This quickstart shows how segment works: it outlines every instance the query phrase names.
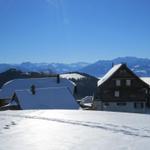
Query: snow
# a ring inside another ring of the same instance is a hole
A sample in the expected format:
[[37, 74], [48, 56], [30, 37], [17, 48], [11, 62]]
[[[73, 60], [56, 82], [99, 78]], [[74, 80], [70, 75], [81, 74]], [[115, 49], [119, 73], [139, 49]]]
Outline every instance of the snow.
[[149, 85], [150, 85], [150, 77], [140, 77], [141, 81], [142, 80]]
[[146, 73], [148, 71], [144, 70], [137, 70], [134, 72], [139, 73]]
[[69, 74], [61, 74], [60, 76], [63, 78], [69, 79], [73, 79], [77, 80], [85, 78], [86, 77], [77, 73], [69, 73], [71, 74], [67, 73]]
[[17, 97], [20, 105], [23, 110], [26, 109], [79, 109], [79, 106], [76, 101], [72, 94], [69, 90], [68, 88], [64, 87], [58, 87], [54, 88], [50, 88], [36, 89], [35, 92], [34, 96], [30, 90], [23, 90], [15, 91]]
[[62, 149], [60, 150], [148, 150], [150, 146], [150, 119], [149, 115], [121, 113], [93, 111], [71, 110], [37, 110], [35, 111], [10, 111], [0, 112], [0, 121], [1, 119], [0, 128], [0, 139], [1, 143], [0, 146], [0, 150], [20, 150], [41, 150], [45, 149], [56, 150]]
[[80, 104], [86, 106], [91, 107], [92, 105], [93, 100], [93, 96], [87, 96], [83, 98], [82, 98], [80, 102]]
[[83, 103], [92, 103], [93, 99], [93, 96], [87, 96], [81, 99], [82, 104]]
[[139, 68], [141, 66], [139, 65], [135, 65], [134, 68]]
[[114, 65], [106, 74], [107, 75], [103, 75], [105, 76], [101, 78], [98, 82], [98, 86], [100, 86], [101, 85], [111, 77], [122, 65], [123, 64], [116, 64], [118, 65]]
[[20, 79], [16, 79], [8, 82], [4, 84], [0, 92], [0, 99], [9, 98], [11, 98], [14, 93], [15, 90], [17, 90], [30, 89], [32, 85], [35, 85], [36, 88], [40, 88], [55, 87], [63, 87], [65, 86], [69, 88], [72, 93], [74, 92], [74, 85], [75, 87], [74, 83], [66, 79], [60, 78], [60, 83], [57, 83], [57, 78], [55, 77], [50, 77], [48, 78], [40, 78]]

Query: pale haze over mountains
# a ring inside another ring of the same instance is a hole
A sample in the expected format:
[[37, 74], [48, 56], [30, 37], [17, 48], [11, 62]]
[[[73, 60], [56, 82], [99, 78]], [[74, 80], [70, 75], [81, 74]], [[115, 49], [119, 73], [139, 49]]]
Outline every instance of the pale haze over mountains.
[[24, 72], [37, 72], [54, 73], [61, 73], [77, 71], [85, 73], [87, 73], [94, 76], [99, 77], [103, 76], [112, 66], [113, 62], [115, 64], [122, 63], [126, 63], [130, 69], [131, 69], [139, 76], [150, 76], [150, 59], [145, 58], [127, 57], [119, 57], [112, 60], [100, 60], [96, 62], [91, 64], [86, 62], [79, 62], [70, 64], [56, 63], [37, 63], [25, 62], [21, 64], [0, 64], [0, 72], [3, 72], [11, 68], [15, 68]]

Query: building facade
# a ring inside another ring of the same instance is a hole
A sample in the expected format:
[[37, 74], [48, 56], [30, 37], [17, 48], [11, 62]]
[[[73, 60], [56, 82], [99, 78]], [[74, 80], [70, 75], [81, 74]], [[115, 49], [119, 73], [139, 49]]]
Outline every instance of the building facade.
[[126, 64], [119, 64], [114, 66], [113, 66], [104, 77], [99, 80], [98, 83], [97, 91], [95, 95], [93, 105], [93, 109], [100, 110], [116, 111], [131, 112], [145, 112], [146, 105], [150, 104], [149, 103], [149, 85], [142, 80], [137, 76], [128, 68]]

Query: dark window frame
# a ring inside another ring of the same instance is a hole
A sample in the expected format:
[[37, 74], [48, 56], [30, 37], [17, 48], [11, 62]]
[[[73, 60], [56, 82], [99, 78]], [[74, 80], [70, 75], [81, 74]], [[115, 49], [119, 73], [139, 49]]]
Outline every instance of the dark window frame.
[[128, 104], [125, 102], [117, 102], [117, 106], [126, 106]]

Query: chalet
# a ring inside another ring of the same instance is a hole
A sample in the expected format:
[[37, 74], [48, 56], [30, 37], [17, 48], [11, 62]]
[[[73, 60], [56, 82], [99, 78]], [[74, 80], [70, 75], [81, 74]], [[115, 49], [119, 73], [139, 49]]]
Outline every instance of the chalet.
[[79, 106], [76, 101], [74, 97], [67, 87], [52, 87], [50, 88], [44, 88], [38, 89], [34, 88], [30, 89], [20, 90], [15, 91], [14, 95], [12, 98], [11, 103], [3, 107], [1, 107], [1, 110], [14, 109], [24, 110], [35, 109], [79, 109]]
[[56, 77], [58, 78], [44, 78], [24, 79], [19, 79], [13, 80], [5, 84], [2, 89], [0, 95], [3, 99], [7, 99], [9, 103], [5, 105], [0, 108], [0, 110], [6, 110], [11, 109], [15, 110], [36, 109], [78, 109], [79, 107], [74, 97], [74, 93], [76, 85], [73, 82], [66, 79], [60, 78]]
[[38, 78], [22, 79], [18, 79], [12, 80], [8, 82], [3, 85], [1, 90], [0, 93], [0, 101], [4, 101], [8, 104], [11, 101], [12, 97], [14, 94], [16, 90], [22, 90], [29, 89], [33, 86], [37, 88], [38, 90], [38, 88], [42, 88], [59, 87], [67, 87], [72, 94], [72, 95], [74, 94], [76, 85], [71, 81], [64, 78], [60, 78], [58, 74], [57, 76], [53, 77], [42, 78]]
[[149, 84], [141, 79], [137, 76], [128, 68], [126, 64], [117, 64], [119, 65], [114, 65], [108, 72], [107, 74], [98, 81], [97, 91], [94, 98], [93, 105], [93, 109], [100, 110], [116, 111], [133, 112], [144, 112], [147, 104], [148, 106], [149, 104]]

